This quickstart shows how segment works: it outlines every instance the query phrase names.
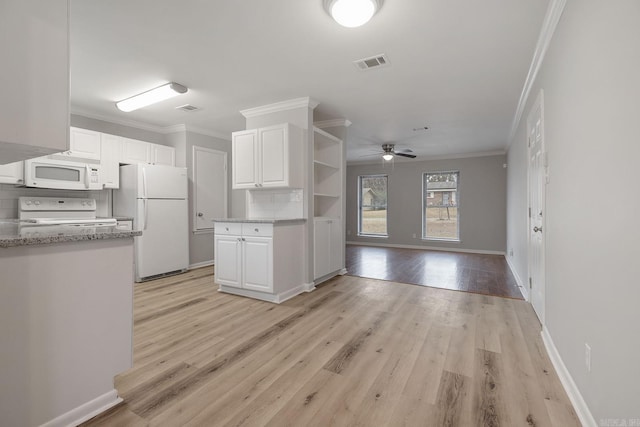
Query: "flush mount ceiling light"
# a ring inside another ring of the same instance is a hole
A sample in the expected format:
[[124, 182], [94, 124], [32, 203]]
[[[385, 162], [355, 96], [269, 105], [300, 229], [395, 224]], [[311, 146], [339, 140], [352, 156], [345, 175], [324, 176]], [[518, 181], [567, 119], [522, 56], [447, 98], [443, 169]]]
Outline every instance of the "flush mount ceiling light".
[[123, 112], [129, 112], [173, 97], [187, 92], [188, 88], [175, 82], [171, 82], [123, 100], [116, 103], [116, 107]]
[[333, 19], [341, 25], [349, 28], [358, 27], [368, 22], [372, 17], [381, 7], [383, 0], [323, 0], [325, 9]]

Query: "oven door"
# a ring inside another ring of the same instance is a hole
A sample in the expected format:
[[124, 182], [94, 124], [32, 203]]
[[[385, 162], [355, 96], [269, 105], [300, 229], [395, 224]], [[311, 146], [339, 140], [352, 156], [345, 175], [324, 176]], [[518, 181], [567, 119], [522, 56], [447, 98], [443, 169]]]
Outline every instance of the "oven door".
[[103, 189], [99, 179], [100, 169], [100, 165], [65, 161], [46, 158], [37, 158], [25, 161], [25, 186], [30, 187], [75, 190], [96, 190]]

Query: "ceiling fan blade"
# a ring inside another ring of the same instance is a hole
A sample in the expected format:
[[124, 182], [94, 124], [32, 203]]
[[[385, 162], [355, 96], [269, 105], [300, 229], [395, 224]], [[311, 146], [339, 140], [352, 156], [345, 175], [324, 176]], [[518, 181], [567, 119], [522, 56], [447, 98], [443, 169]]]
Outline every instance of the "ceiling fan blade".
[[379, 156], [385, 153], [381, 152], [378, 152], [378, 153], [364, 155], [358, 156], [361, 157], [368, 157]]
[[403, 149], [398, 152], [409, 153], [413, 153], [413, 150], [409, 148], [405, 148], [407, 149]]
[[400, 152], [395, 152], [394, 154], [398, 156], [400, 156], [410, 158], [415, 158], [418, 156], [414, 155]]

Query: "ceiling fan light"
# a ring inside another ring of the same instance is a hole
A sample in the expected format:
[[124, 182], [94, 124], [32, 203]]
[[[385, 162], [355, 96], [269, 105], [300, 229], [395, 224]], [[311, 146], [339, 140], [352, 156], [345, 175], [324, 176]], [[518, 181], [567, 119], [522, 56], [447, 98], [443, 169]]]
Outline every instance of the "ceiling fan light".
[[361, 26], [368, 22], [376, 12], [379, 7], [380, 0], [334, 0], [329, 2], [328, 10], [330, 14], [336, 22], [345, 27], [352, 28]]
[[393, 154], [387, 153], [382, 156], [385, 161], [389, 161], [393, 159]]
[[129, 112], [173, 97], [187, 92], [188, 88], [177, 83], [171, 82], [136, 95], [116, 103], [116, 107], [123, 112]]

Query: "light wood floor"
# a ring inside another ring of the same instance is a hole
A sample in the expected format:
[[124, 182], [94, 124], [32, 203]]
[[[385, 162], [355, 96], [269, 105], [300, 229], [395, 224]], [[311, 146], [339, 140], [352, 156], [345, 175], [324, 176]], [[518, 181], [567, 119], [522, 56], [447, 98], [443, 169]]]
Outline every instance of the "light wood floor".
[[530, 306], [524, 301], [446, 290], [345, 276], [331, 280], [314, 291], [278, 305], [220, 293], [213, 284], [211, 267], [172, 277], [135, 285], [134, 368], [116, 378], [116, 386], [125, 403], [84, 424], [88, 426], [507, 426], [580, 426], [546, 353], [539, 335], [540, 326]]

